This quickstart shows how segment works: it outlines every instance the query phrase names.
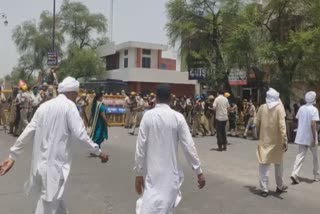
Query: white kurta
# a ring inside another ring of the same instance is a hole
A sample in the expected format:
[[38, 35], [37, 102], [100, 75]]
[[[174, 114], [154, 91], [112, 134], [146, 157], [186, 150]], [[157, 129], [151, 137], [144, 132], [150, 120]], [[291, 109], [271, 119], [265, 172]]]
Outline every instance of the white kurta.
[[49, 202], [61, 199], [70, 170], [71, 162], [71, 144], [77, 142], [84, 145], [89, 151], [97, 155], [101, 154], [97, 144], [94, 144], [88, 136], [75, 104], [63, 95], [59, 95], [58, 97], [47, 102], [41, 105], [35, 114], [32, 120], [18, 139], [15, 144], [10, 150], [10, 158], [16, 160], [21, 153], [24, 145], [33, 142], [33, 146], [32, 163], [30, 177], [25, 186], [27, 195], [31, 192], [42, 192], [41, 199]]
[[145, 181], [145, 188], [142, 196], [138, 201], [136, 210], [137, 214], [166, 214], [171, 213], [173, 208], [178, 205], [181, 199], [180, 188], [183, 181], [183, 173], [178, 164], [178, 146], [181, 145], [186, 159], [196, 173], [198, 174], [202, 173], [200, 163], [194, 143], [187, 124], [183, 115], [173, 110], [167, 104], [158, 104], [155, 108], [145, 113], [141, 123], [136, 147], [135, 164], [135, 168], [137, 175], [144, 175]]

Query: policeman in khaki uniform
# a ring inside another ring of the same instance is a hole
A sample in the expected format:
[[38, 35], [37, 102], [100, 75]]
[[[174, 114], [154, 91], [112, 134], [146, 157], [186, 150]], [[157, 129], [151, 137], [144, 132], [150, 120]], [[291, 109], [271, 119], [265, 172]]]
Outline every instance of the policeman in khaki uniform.
[[125, 126], [123, 127], [128, 128], [129, 128], [130, 124], [130, 104], [131, 106], [130, 100], [130, 96], [129, 96], [124, 92], [126, 91], [122, 91], [122, 95], [125, 96], [124, 102], [125, 114]]
[[18, 96], [18, 103], [17, 103], [20, 107], [20, 113], [19, 130], [18, 132], [20, 135], [28, 124], [28, 114], [30, 101], [29, 100], [29, 96], [27, 92], [28, 88], [28, 86], [26, 85], [22, 85], [24, 86], [21, 86], [22, 93]]
[[196, 99], [196, 103], [194, 104], [193, 111], [193, 121], [192, 136], [195, 137], [199, 132], [199, 130], [202, 134], [202, 136], [205, 136], [207, 132], [207, 128], [205, 127], [207, 123], [207, 121], [204, 115], [204, 104], [202, 101], [200, 96], [197, 96]]
[[136, 123], [137, 115], [137, 105], [136, 94], [137, 96], [136, 92], [132, 91], [134, 92], [131, 92], [129, 110], [130, 110], [129, 113], [130, 111], [129, 118], [129, 128], [132, 128], [133, 124]]
[[129, 134], [134, 135], [135, 133], [135, 129], [139, 126], [143, 116], [144, 112], [144, 105], [145, 107], [144, 99], [143, 99], [140, 95], [136, 96], [136, 101], [137, 105], [136, 109], [133, 110], [136, 112], [136, 118], [133, 122], [132, 128], [130, 132], [129, 133]]
[[216, 133], [215, 127], [214, 125], [215, 121], [214, 123], [215, 118], [213, 105], [214, 99], [215, 99], [213, 95], [210, 95], [208, 98], [206, 105], [207, 105], [206, 112], [205, 114], [208, 120], [209, 124], [209, 129], [211, 136], [214, 136]]
[[244, 134], [244, 136], [242, 137], [246, 138], [247, 136], [247, 132], [248, 134], [249, 129], [252, 129], [253, 134], [253, 138], [254, 140], [258, 139], [257, 134], [256, 126], [255, 125], [256, 109], [254, 105], [250, 99], [248, 106], [248, 114], [249, 118]]
[[4, 130], [6, 131], [7, 127], [6, 129], [6, 122], [7, 124], [6, 118], [5, 111], [4, 113], [5, 108], [6, 98], [2, 91], [2, 87], [0, 85], [0, 121], [3, 125]]

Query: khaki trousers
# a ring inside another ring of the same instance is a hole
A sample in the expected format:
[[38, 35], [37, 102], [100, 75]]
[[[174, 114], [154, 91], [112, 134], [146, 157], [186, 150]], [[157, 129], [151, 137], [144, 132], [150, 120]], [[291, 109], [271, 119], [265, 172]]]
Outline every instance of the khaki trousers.
[[131, 113], [130, 108], [125, 108], [125, 127], [129, 127], [130, 125], [131, 117]]
[[136, 114], [136, 118], [133, 122], [132, 128], [130, 132], [128, 133], [133, 134], [134, 134], [137, 127], [139, 126], [143, 116], [144, 112], [137, 112]]
[[18, 134], [21, 134], [24, 130], [28, 124], [28, 118], [27, 111], [26, 109], [22, 109], [20, 110], [20, 114], [19, 129]]
[[215, 127], [214, 124], [215, 123], [214, 118], [215, 120], [214, 115], [208, 115], [207, 118], [208, 118], [209, 126], [209, 130], [211, 135], [214, 135], [212, 134], [216, 133]]
[[0, 118], [1, 124], [5, 127], [6, 127], [7, 121], [6, 120], [6, 116], [4, 110], [4, 108], [0, 107]]

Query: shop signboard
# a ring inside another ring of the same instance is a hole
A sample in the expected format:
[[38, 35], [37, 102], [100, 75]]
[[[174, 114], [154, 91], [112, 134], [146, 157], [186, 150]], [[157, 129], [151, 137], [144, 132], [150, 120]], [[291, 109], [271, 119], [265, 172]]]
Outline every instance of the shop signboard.
[[244, 70], [237, 68], [232, 68], [230, 72], [229, 77], [228, 76], [230, 86], [243, 86], [247, 85], [247, 72]]
[[194, 68], [189, 70], [189, 80], [205, 80], [207, 76], [208, 72], [208, 69], [206, 68]]

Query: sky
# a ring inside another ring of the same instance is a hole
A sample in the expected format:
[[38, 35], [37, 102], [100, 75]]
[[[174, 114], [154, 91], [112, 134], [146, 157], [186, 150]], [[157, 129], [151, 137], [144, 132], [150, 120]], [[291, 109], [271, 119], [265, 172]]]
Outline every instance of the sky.
[[[139, 41], [164, 44], [168, 44], [165, 28], [167, 20], [165, 5], [168, 0], [114, 0], [114, 14], [113, 39], [116, 43], [128, 41]], [[5, 13], [8, 18], [9, 24], [6, 28], [3, 24], [3, 20], [0, 20], [0, 78], [11, 72], [12, 68], [16, 65], [19, 54], [16, 49], [15, 45], [11, 39], [12, 32], [15, 26], [16, 26], [27, 20], [37, 20], [43, 10], [47, 10], [52, 11], [53, 5], [53, 0], [0, 0], [0, 13]], [[109, 20], [110, 14], [110, 0], [78, 0], [87, 6], [91, 12], [98, 13], [103, 13]], [[63, 0], [56, 0], [58, 11]]]

